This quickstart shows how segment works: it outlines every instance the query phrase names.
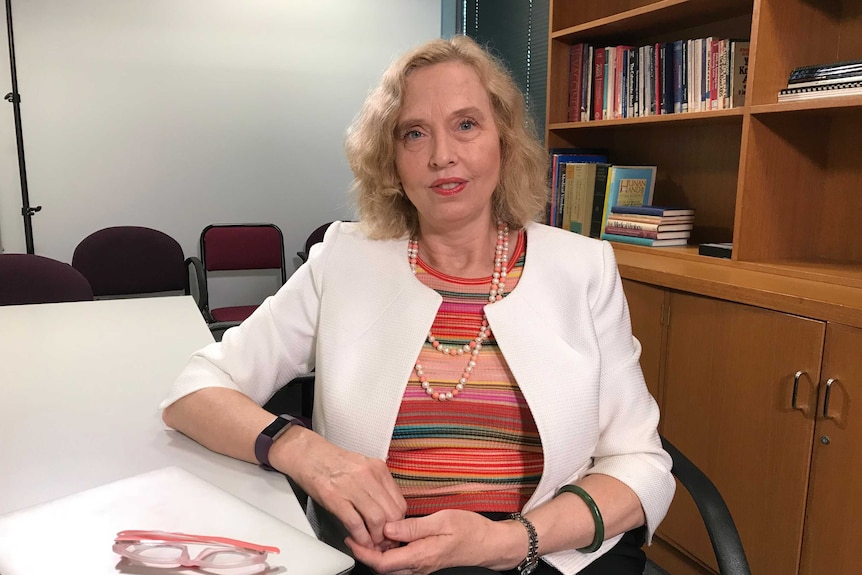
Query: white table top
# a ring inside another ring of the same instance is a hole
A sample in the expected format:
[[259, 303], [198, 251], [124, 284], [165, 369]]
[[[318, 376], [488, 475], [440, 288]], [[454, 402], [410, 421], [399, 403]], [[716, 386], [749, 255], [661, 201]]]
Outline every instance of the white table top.
[[0, 514], [9, 512], [165, 466], [177, 465], [312, 535], [312, 530], [285, 477], [210, 451], [177, 432], [165, 428], [157, 406], [193, 352], [214, 340], [191, 297], [181, 296], [0, 307]]

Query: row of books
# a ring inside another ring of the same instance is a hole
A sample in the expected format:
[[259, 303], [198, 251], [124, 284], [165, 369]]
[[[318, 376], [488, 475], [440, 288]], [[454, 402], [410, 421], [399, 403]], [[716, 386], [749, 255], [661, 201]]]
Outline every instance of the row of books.
[[805, 66], [794, 68], [789, 77], [787, 87], [779, 91], [778, 102], [794, 101], [828, 97], [862, 95], [862, 60], [840, 62]]
[[638, 47], [625, 45], [596, 47], [581, 42], [570, 46], [569, 72], [569, 92], [567, 120], [571, 122], [648, 116], [688, 112], [726, 109], [744, 105], [750, 41], [709, 37], [651, 44]]

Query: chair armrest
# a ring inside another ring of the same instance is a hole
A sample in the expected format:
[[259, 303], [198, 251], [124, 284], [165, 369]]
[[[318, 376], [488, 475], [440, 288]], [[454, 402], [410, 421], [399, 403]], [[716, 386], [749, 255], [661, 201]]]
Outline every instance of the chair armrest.
[[662, 436], [661, 441], [664, 448], [671, 456], [673, 461], [672, 473], [691, 495], [700, 512], [706, 528], [722, 575], [750, 575], [751, 571], [736, 526], [723, 498], [711, 480], [691, 461], [666, 439]]
[[296, 252], [297, 255], [303, 263], [307, 261], [308, 259], [308, 254], [304, 251], [300, 251]]
[[[207, 322], [212, 323], [215, 321], [209, 312], [208, 301], [208, 292], [205, 275], [202, 262], [197, 256], [191, 256], [185, 259], [185, 263], [187, 270], [190, 265], [194, 269], [196, 286], [198, 294], [197, 303], [199, 309]], [[188, 296], [191, 292], [187, 276], [187, 283], [185, 292]]]

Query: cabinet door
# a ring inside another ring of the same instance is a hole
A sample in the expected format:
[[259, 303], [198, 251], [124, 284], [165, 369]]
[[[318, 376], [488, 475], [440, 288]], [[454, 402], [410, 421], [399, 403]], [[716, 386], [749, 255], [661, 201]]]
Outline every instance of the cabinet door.
[[[793, 575], [798, 571], [809, 468], [825, 323], [740, 304], [674, 292], [670, 296], [667, 360], [664, 377], [664, 434], [713, 480], [725, 499], [737, 525], [753, 572], [759, 575]], [[715, 569], [714, 554], [692, 499], [681, 488], [661, 529], [661, 536]], [[795, 410], [792, 406], [794, 376], [798, 369], [813, 375], [800, 378]]]
[[642, 348], [640, 362], [649, 391], [661, 406], [660, 391], [660, 384], [664, 330], [663, 323], [664, 314], [668, 294], [667, 290], [649, 285], [629, 280], [623, 280], [623, 287], [629, 305], [633, 334], [640, 341]]
[[[821, 391], [815, 431], [814, 451], [806, 515], [801, 574], [806, 575], [848, 575], [858, 573], [862, 564], [862, 489], [859, 482], [862, 477], [862, 368], [862, 330], [830, 323], [827, 329], [826, 347], [820, 385]], [[828, 381], [830, 387], [828, 404], [824, 405]]]

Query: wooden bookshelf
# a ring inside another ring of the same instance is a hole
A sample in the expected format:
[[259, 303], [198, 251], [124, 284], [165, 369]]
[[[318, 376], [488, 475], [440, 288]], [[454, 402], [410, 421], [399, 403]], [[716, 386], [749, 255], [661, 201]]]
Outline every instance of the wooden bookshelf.
[[[858, 533], [858, 517], [862, 515], [862, 489], [851, 490], [843, 478], [862, 473], [862, 426], [853, 422], [862, 418], [862, 202], [862, 95], [780, 103], [776, 99], [794, 67], [862, 58], [862, 0], [551, 0], [546, 138], [548, 147], [606, 148], [611, 163], [658, 165], [654, 204], [684, 205], [697, 210], [691, 245], [683, 248], [654, 248], [614, 243], [626, 289], [638, 290], [631, 302], [633, 318], [663, 318], [661, 326], [634, 323], [635, 335], [662, 339], [643, 349], [662, 412], [662, 431], [716, 481], [735, 517], [754, 572], [765, 575], [843, 573], [862, 562], [862, 546], [841, 543], [846, 533]], [[734, 109], [583, 122], [567, 122], [569, 46], [583, 42], [595, 46], [638, 45], [709, 36], [751, 40], [745, 104]], [[654, 557], [669, 560], [675, 575], [699, 574], [717, 569], [694, 507], [683, 501], [673, 504]], [[829, 378], [841, 379], [839, 425], [824, 431], [837, 417], [823, 415], [824, 383]], [[699, 256], [695, 243], [734, 241], [732, 260]], [[806, 409], [793, 409], [789, 402], [794, 372], [807, 372]], [[829, 484], [842, 488], [840, 507], [826, 495]], [[829, 523], [812, 506], [833, 504]], [[817, 545], [823, 537], [836, 537], [838, 545]], [[803, 443], [788, 451], [788, 440]], [[840, 472], [829, 460], [844, 464]]]

